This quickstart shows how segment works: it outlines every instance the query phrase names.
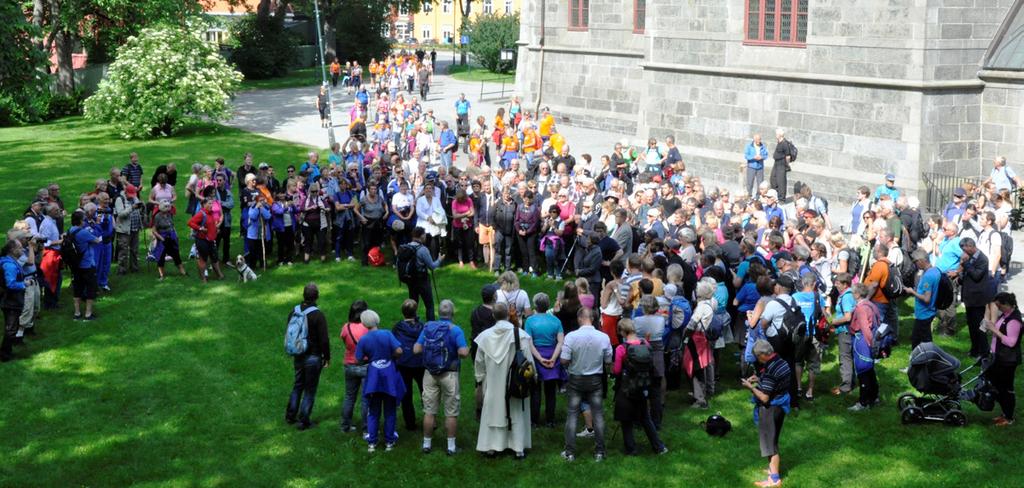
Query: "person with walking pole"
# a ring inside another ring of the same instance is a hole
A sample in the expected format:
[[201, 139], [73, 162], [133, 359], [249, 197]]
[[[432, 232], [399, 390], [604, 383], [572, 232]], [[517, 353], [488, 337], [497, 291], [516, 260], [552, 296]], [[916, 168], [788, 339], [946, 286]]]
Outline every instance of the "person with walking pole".
[[[265, 224], [271, 217], [270, 210], [267, 200], [261, 193], [256, 198], [254, 206], [249, 209], [250, 223], [254, 220], [258, 223], [258, 227], [250, 224], [246, 230], [246, 238], [248, 242], [248, 250], [247, 263], [250, 267], [255, 268], [259, 267], [265, 270], [265, 239], [267, 234]], [[259, 241], [259, 247], [257, 247], [257, 238]], [[255, 215], [256, 219], [252, 219]]]
[[436, 260], [432, 259], [428, 247], [423, 244], [426, 238], [426, 231], [421, 227], [416, 227], [412, 233], [412, 242], [400, 246], [396, 259], [399, 280], [407, 285], [410, 299], [421, 301], [425, 305], [427, 321], [435, 320], [434, 292], [432, 292], [433, 270], [438, 268], [445, 258], [445, 254], [440, 254]]

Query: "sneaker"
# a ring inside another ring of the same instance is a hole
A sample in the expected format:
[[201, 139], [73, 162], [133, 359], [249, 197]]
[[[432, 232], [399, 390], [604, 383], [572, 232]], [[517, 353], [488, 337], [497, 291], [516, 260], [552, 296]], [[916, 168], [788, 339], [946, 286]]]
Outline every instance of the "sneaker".
[[668, 454], [669, 450], [667, 447], [663, 446], [662, 447], [662, 448], [655, 453], [658, 455], [663, 455]]
[[585, 427], [585, 429], [577, 433], [576, 436], [578, 438], [593, 438], [596, 432], [592, 429], [586, 429]]
[[422, 446], [421, 451], [423, 454], [429, 454], [432, 452], [432, 448], [430, 447], [423, 447]]
[[73, 320], [75, 321], [79, 321], [82, 319], [82, 315], [80, 314], [74, 314], [73, 316]]
[[446, 455], [449, 456], [453, 456], [457, 454], [458, 453], [458, 449], [457, 448], [455, 449], [446, 449]]
[[595, 453], [594, 458], [595, 462], [601, 462], [605, 460], [605, 454], [603, 453]]
[[374, 444], [368, 444], [367, 452], [370, 453], [374, 453], [376, 450], [376, 445]]
[[341, 258], [340, 257], [336, 257], [335, 260], [335, 262], [341, 262]]
[[352, 256], [348, 256], [347, 259], [349, 261], [353, 261], [356, 259]]
[[395, 446], [394, 443], [386, 443], [385, 447], [385, 451], [388, 452], [389, 452], [393, 451]]
[[856, 403], [852, 406], [848, 408], [848, 411], [854, 412], [858, 412], [866, 410], [868, 410], [870, 407], [864, 405], [858, 402], [859, 403]]
[[354, 432], [358, 430], [358, 428], [354, 426], [344, 426], [342, 427], [341, 428], [341, 432], [344, 433], [349, 433]]
[[560, 455], [564, 460], [568, 462], [573, 462], [575, 459], [575, 455], [571, 454], [566, 451], [561, 451]]
[[110, 285], [105, 285], [100, 288], [104, 291], [109, 292], [111, 291], [111, 288], [108, 286]]
[[94, 312], [94, 314], [83, 317], [83, 319], [81, 320], [88, 321], [93, 321], [97, 319], [97, 316]]
[[1006, 427], [1014, 424], [1015, 420], [1016, 419], [1008, 419], [1004, 418], [999, 421], [995, 422], [994, 425], [998, 427]]
[[368, 432], [364, 432], [362, 436], [363, 440], [369, 442], [369, 434]]

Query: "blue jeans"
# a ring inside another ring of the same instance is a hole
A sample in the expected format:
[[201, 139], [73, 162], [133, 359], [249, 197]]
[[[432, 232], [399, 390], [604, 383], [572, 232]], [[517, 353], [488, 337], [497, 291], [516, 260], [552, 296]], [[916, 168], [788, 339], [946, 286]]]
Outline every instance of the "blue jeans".
[[446, 150], [447, 151], [442, 151], [440, 155], [441, 163], [447, 171], [451, 167], [453, 158], [453, 153]]
[[300, 424], [309, 426], [310, 422], [310, 417], [314, 404], [323, 363], [320, 356], [316, 355], [297, 356], [294, 360], [295, 377], [293, 389], [291, 393], [286, 412], [286, 420], [297, 420]]
[[589, 405], [593, 418], [595, 434], [595, 452], [600, 455], [605, 453], [604, 431], [605, 427], [605, 422], [603, 414], [603, 391], [602, 378], [600, 374], [585, 376], [570, 376], [568, 383], [568, 415], [565, 428], [565, 453], [575, 455], [576, 445], [576, 430], [577, 420], [580, 413], [580, 404], [585, 399]]
[[363, 415], [362, 426], [364, 431], [366, 430], [368, 405], [367, 399], [358, 393], [363, 387], [365, 380], [365, 376], [361, 376], [354, 374], [354, 368], [350, 365], [345, 365], [345, 393], [342, 412], [341, 427], [343, 430], [352, 426], [352, 419], [354, 412], [357, 397], [361, 399]]
[[382, 393], [374, 393], [369, 396], [369, 409], [367, 419], [368, 436], [367, 440], [370, 445], [376, 445], [379, 439], [380, 421], [381, 410], [383, 407], [384, 419], [384, 436], [386, 444], [392, 444], [396, 442], [398, 437], [395, 430], [396, 426], [397, 412], [397, 402], [395, 398]]
[[96, 247], [97, 273], [97, 282], [100, 287], [104, 287], [109, 285], [109, 274], [111, 266], [112, 256], [112, 243], [101, 243]]
[[897, 313], [898, 304], [894, 303], [885, 304], [877, 302], [873, 302], [878, 307], [881, 318], [881, 322], [889, 326], [897, 338], [899, 335], [898, 311]]
[[558, 262], [561, 252], [561, 244], [556, 244], [548, 242], [544, 250], [547, 266], [548, 277], [554, 277], [561, 274]]

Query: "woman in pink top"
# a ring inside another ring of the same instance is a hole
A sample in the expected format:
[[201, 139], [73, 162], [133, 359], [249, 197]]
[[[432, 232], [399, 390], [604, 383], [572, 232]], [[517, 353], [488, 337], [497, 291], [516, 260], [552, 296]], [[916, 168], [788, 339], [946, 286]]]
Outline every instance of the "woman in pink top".
[[578, 292], [578, 296], [581, 306], [585, 308], [593, 309], [595, 304], [595, 296], [590, 291], [589, 282], [584, 278], [578, 278], [575, 282]]
[[[352, 420], [355, 402], [364, 383], [367, 373], [367, 365], [358, 363], [355, 353], [358, 342], [369, 330], [360, 322], [360, 314], [369, 308], [364, 300], [357, 300], [351, 304], [347, 323], [342, 327], [340, 335], [345, 346], [344, 359], [345, 393], [343, 404], [341, 423], [342, 432], [356, 432], [356, 427], [352, 425]], [[362, 402], [362, 430], [366, 432], [366, 417], [368, 409], [368, 402], [364, 396]]]
[[994, 419], [995, 425], [1002, 427], [1013, 424], [1015, 420], [1015, 396], [1013, 388], [1015, 371], [1021, 362], [1021, 335], [1022, 321], [1021, 314], [1017, 307], [1015, 294], [1003, 292], [996, 295], [994, 302], [1001, 315], [994, 323], [988, 323], [988, 330], [992, 333], [991, 352], [994, 363], [985, 373], [987, 378], [991, 381], [997, 392], [997, 400], [1004, 414]]
[[157, 204], [163, 201], [174, 203], [176, 199], [176, 194], [174, 186], [167, 184], [167, 178], [166, 174], [159, 174], [157, 177], [157, 184], [152, 187], [149, 202], [153, 204]]
[[[668, 453], [667, 449], [660, 439], [651, 417], [646, 392], [642, 390], [636, 391], [636, 375], [641, 374], [653, 375], [653, 367], [648, 360], [646, 373], [640, 372], [635, 364], [630, 364], [627, 356], [630, 348], [645, 348], [648, 359], [653, 352], [650, 344], [638, 337], [632, 319], [623, 319], [618, 322], [618, 334], [624, 338], [624, 342], [615, 348], [612, 373], [615, 378], [614, 416], [621, 424], [626, 455], [637, 455], [633, 429], [636, 425], [644, 430], [654, 452], [658, 454]], [[636, 357], [643, 356], [639, 351], [634, 351]]]
[[476, 242], [474, 227], [474, 203], [467, 195], [465, 189], [459, 188], [451, 205], [452, 214], [453, 242], [457, 250], [459, 266], [463, 267], [465, 262], [469, 262], [471, 268], [476, 269], [473, 256], [473, 252]]

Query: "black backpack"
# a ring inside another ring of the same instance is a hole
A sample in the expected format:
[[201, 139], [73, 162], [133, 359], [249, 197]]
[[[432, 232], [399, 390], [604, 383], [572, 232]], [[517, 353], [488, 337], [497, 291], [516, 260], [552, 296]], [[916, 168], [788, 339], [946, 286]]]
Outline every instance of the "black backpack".
[[936, 291], [937, 295], [935, 299], [935, 311], [948, 309], [954, 303], [955, 294], [952, 282], [948, 276], [944, 273], [940, 273], [939, 283]]
[[63, 239], [60, 251], [60, 256], [65, 267], [71, 270], [77, 269], [84, 254], [84, 250], [80, 249], [79, 245], [74, 237], [85, 227], [79, 227], [79, 228], [66, 234]]
[[[513, 398], [524, 399], [529, 397], [534, 386], [538, 380], [538, 376], [534, 364], [530, 361], [521, 349], [519, 326], [513, 325], [515, 341], [514, 345], [515, 349], [513, 360], [508, 373], [506, 388], [506, 417], [508, 429], [512, 430], [510, 400]], [[526, 407], [526, 402], [523, 403], [524, 412]]]
[[791, 150], [790, 151], [790, 163], [794, 162], [797, 160], [798, 156], [798, 150], [796, 146], [790, 141], [786, 140], [789, 144]]
[[858, 276], [861, 270], [861, 257], [859, 251], [848, 247], [846, 249], [848, 253], [847, 270], [851, 277]]
[[806, 318], [799, 304], [791, 298], [791, 302], [788, 304], [780, 298], [773, 299], [785, 308], [786, 311], [783, 320], [783, 330], [778, 330], [777, 338], [787, 338], [790, 346], [791, 347], [801, 342], [806, 335]]
[[882, 289], [883, 295], [889, 299], [893, 299], [901, 297], [905, 292], [904, 284], [899, 267], [891, 263], [888, 266], [888, 277]]
[[1005, 269], [1007, 274], [1009, 271], [1014, 245], [1012, 238], [1005, 232], [999, 232], [1001, 239], [1001, 255], [999, 263], [999, 267]]
[[416, 253], [420, 245], [417, 243], [407, 243], [400, 246], [396, 258], [396, 267], [398, 274], [398, 278], [401, 283], [409, 284], [414, 283], [416, 279], [420, 276], [420, 272], [416, 257]]
[[900, 275], [902, 282], [905, 287], [910, 286], [910, 287], [914, 286], [918, 269], [909, 252], [905, 249], [900, 249], [903, 256], [902, 262], [900, 266]]
[[626, 350], [621, 379], [622, 383], [620, 391], [629, 397], [637, 397], [646, 396], [652, 383], [653, 359], [653, 351], [649, 343], [642, 339], [640, 344], [624, 344]]
[[730, 422], [725, 418], [719, 414], [715, 414], [708, 417], [706, 421], [702, 422], [702, 425], [710, 436], [724, 437], [729, 431], [730, 433], [732, 427]]

